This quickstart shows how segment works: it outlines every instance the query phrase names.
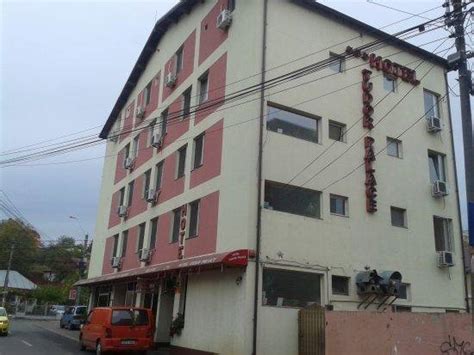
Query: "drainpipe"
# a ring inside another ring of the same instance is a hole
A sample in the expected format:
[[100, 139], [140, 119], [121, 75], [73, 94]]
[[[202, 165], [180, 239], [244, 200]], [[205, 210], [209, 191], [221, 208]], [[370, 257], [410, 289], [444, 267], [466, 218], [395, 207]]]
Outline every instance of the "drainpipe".
[[253, 344], [252, 354], [257, 355], [257, 339], [258, 317], [259, 279], [260, 269], [261, 228], [261, 215], [262, 179], [263, 149], [263, 133], [265, 109], [265, 91], [264, 84], [266, 77], [266, 54], [267, 32], [267, 24], [268, 0], [263, 0], [262, 43], [261, 79], [260, 100], [260, 115], [258, 165], [257, 194], [257, 214], [256, 237], [255, 277], [253, 328]]
[[[456, 156], [454, 143], [453, 130], [453, 123], [451, 113], [451, 107], [450, 103], [448, 81], [447, 73], [445, 70], [444, 74], [445, 80], [445, 87], [447, 100], [448, 110], [448, 115], [450, 123], [451, 133], [451, 147], [453, 152], [454, 170], [455, 179], [456, 187], [456, 197], [458, 214], [458, 218], [460, 231], [461, 251], [463, 266], [464, 291], [466, 306], [466, 310], [469, 314], [470, 311], [467, 280], [466, 270], [465, 272], [466, 263], [464, 250], [463, 233], [460, 204], [459, 193], [458, 176], [457, 171]], [[472, 276], [472, 269], [471, 274]]]

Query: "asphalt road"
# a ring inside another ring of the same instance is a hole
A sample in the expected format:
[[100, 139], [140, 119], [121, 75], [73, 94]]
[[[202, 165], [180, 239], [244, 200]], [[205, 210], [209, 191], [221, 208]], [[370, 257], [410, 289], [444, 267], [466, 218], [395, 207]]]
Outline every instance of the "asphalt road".
[[10, 334], [7, 336], [0, 336], [0, 355], [52, 355], [91, 354], [79, 351], [79, 342], [73, 339], [78, 336], [79, 331], [71, 331], [71, 334], [68, 338], [61, 334], [62, 330], [57, 327], [48, 327], [47, 322], [23, 320], [18, 320], [12, 319], [10, 326]]

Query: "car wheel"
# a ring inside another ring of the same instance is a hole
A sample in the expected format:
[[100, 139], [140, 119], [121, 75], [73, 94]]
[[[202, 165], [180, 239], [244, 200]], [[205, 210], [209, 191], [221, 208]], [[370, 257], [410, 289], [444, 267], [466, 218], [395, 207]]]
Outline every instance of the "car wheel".
[[67, 327], [68, 330], [72, 330], [73, 329], [71, 324], [69, 321]]
[[60, 320], [59, 325], [61, 329], [65, 327], [64, 326], [62, 322]]

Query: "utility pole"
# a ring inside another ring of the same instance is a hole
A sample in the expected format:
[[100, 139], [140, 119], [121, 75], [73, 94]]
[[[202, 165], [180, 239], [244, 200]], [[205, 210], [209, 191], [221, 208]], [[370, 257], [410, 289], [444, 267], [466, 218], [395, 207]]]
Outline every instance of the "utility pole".
[[12, 243], [10, 250], [9, 260], [4, 282], [3, 292], [2, 303], [2, 307], [5, 307], [8, 290], [9, 276], [10, 271], [12, 262], [14, 249], [15, 245], [16, 244]]
[[[87, 256], [88, 238], [88, 234], [85, 234], [84, 244], [83, 248], [82, 257], [79, 266], [79, 270], [80, 274], [79, 278], [82, 279], [82, 273], [84, 272], [87, 262]], [[79, 306], [80, 300], [81, 287], [79, 285], [77, 288], [76, 300], [75, 304]]]
[[[468, 58], [472, 58], [473, 54], [466, 51], [465, 32], [464, 25], [466, 17], [472, 9], [468, 11], [462, 11], [469, 4], [459, 0], [451, 0], [452, 9], [452, 15], [451, 19], [447, 21], [447, 25], [454, 28], [454, 35], [457, 52], [448, 57], [448, 62], [453, 63], [453, 69], [458, 69], [458, 77], [460, 92], [461, 115], [463, 135], [465, 171], [467, 205], [469, 218], [469, 245], [474, 247], [474, 137], [470, 99], [473, 90], [471, 73], [468, 68]], [[473, 299], [474, 293], [474, 278], [472, 274], [474, 267], [474, 257], [471, 257], [471, 300]], [[448, 0], [446, 0], [444, 7], [448, 10], [450, 5]], [[473, 327], [474, 325], [474, 313], [471, 306], [471, 310], [473, 317]]]

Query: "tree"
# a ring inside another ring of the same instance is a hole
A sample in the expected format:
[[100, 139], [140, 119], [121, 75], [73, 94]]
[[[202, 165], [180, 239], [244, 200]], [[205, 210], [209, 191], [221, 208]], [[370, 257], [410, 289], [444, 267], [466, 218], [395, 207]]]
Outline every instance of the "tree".
[[22, 221], [13, 219], [9, 219], [0, 221], [0, 269], [7, 270], [10, 250], [13, 243], [15, 246], [11, 269], [17, 271], [26, 277], [31, 277], [31, 267], [37, 257], [40, 246], [40, 236], [32, 227], [25, 224]]

